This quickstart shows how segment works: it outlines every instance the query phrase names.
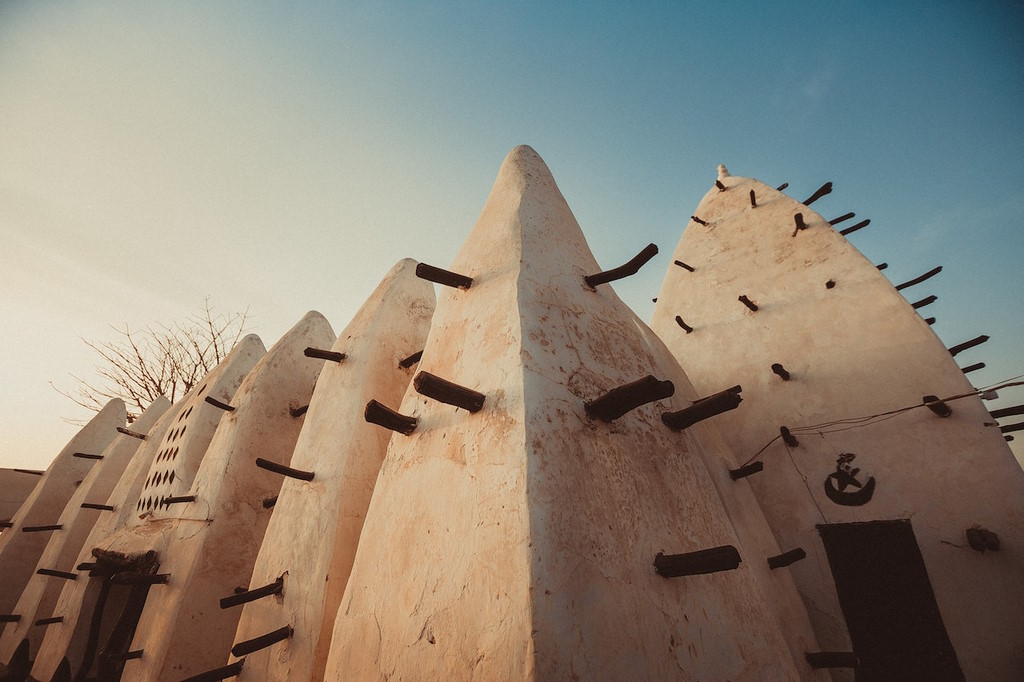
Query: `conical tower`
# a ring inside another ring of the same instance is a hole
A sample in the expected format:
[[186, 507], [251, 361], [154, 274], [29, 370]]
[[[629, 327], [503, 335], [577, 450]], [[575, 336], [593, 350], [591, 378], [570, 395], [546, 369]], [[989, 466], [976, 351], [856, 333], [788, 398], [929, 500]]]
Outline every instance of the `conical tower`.
[[828, 220], [807, 206], [832, 188], [830, 183], [802, 203], [754, 179], [731, 176], [722, 166], [716, 182], [701, 201], [682, 236], [659, 293], [651, 325], [670, 348], [700, 391], [712, 390], [726, 382], [743, 385], [744, 404], [719, 418], [725, 439], [748, 469], [750, 482], [782, 547], [800, 547], [808, 556], [791, 567], [822, 647], [852, 654], [831, 663], [858, 667], [857, 676], [887, 675], [886, 679], [1012, 679], [1024, 678], [1024, 632], [1019, 623], [1023, 604], [1024, 476], [990, 415], [952, 356], [918, 312], [933, 296], [911, 303], [843, 236], [867, 224], [833, 227], [854, 214]]
[[[57, 523], [62, 532], [53, 532], [14, 610], [23, 617], [15, 624], [9, 625], [0, 638], [0, 661], [10, 661], [17, 647], [27, 640], [30, 654], [34, 659], [47, 627], [39, 622], [54, 617], [54, 606], [66, 581], [79, 578], [74, 568], [83, 546], [100, 516], [111, 511], [106, 503], [111, 492], [129, 463], [140, 448], [142, 441], [129, 435], [119, 433], [102, 452], [75, 452], [72, 456], [90, 461], [92, 466], [67, 503]], [[131, 425], [135, 432], [147, 433], [170, 406], [169, 400], [160, 396]]]
[[160, 557], [150, 546], [150, 523], [173, 518], [167, 506], [159, 504], [165, 497], [186, 495], [224, 411], [206, 401], [207, 396], [228, 403], [241, 383], [266, 350], [256, 335], [246, 335], [227, 356], [190, 391], [156, 422], [149, 433], [134, 433], [143, 443], [108, 498], [107, 505], [114, 509], [99, 517], [84, 545], [75, 570], [83, 571], [80, 579], [66, 583], [53, 612], [63, 620], [49, 625], [32, 669], [33, 678], [49, 681], [60, 669], [70, 675], [119, 675], [126, 662], [135, 656], [128, 648], [150, 588], [166, 586], [159, 571]]
[[[136, 511], [135, 507], [149, 470], [171, 426], [180, 416], [184, 402], [180, 399], [161, 415], [151, 427], [144, 432], [137, 430], [131, 433], [145, 436], [105, 501], [102, 512], [96, 519], [75, 560], [75, 571], [80, 572], [95, 561], [90, 549], [99, 546], [122, 527]], [[66, 656], [72, 659], [81, 658], [89, 636], [89, 628], [78, 621], [83, 609], [89, 615], [98, 594], [83, 577], [64, 585], [52, 613], [60, 615], [62, 621], [45, 627], [43, 640], [32, 666], [32, 676], [43, 681], [51, 679]], [[71, 663], [66, 663], [69, 673]]]
[[249, 596], [232, 608], [242, 610], [233, 647], [229, 644], [222, 652], [222, 661], [227, 661], [229, 648], [234, 656], [230, 666], [243, 669], [251, 680], [322, 680], [335, 614], [344, 591], [369, 501], [391, 433], [363, 421], [363, 407], [371, 397], [390, 405], [396, 405], [413, 375], [411, 368], [424, 343], [434, 307], [433, 286], [415, 276], [416, 262], [407, 259], [395, 264], [320, 361], [323, 365], [292, 458], [293, 473], [284, 481], [253, 570]]
[[32, 492], [9, 522], [9, 526], [0, 536], [0, 616], [20, 616], [12, 612], [53, 533], [60, 533], [65, 530], [58, 521], [65, 507], [96, 461], [74, 455], [81, 452], [90, 453], [101, 452], [118, 434], [117, 429], [125, 427], [126, 411], [123, 401], [115, 399], [107, 403], [68, 443], [54, 459]]
[[367, 516], [353, 570], [334, 629], [327, 679], [418, 678], [441, 679], [799, 679], [798, 669], [784, 639], [780, 623], [752, 565], [765, 559], [742, 542], [708, 469], [698, 429], [671, 430], [662, 414], [688, 408], [695, 397], [677, 364], [651, 344], [652, 335], [605, 284], [590, 287], [585, 278], [600, 271], [573, 216], [543, 161], [528, 147], [516, 147], [505, 160], [479, 219], [451, 267], [456, 276], [441, 297], [416, 378], [399, 411], [416, 422], [414, 431], [393, 436]]
[[144, 653], [126, 662], [121, 679], [181, 680], [222, 664], [238, 621], [239, 609], [221, 609], [220, 599], [233, 595], [235, 586], [248, 584], [257, 553], [273, 509], [267, 505], [278, 494], [282, 481], [280, 466], [288, 467], [304, 417], [302, 408], [307, 407], [323, 362], [304, 355], [304, 349], [329, 347], [336, 336], [325, 318], [311, 311], [287, 332], [253, 367], [228, 403], [206, 401], [224, 412], [196, 473], [194, 481], [184, 494], [163, 498], [161, 506], [169, 516], [139, 528], [146, 537], [146, 546], [160, 556], [160, 572], [168, 575], [168, 583], [149, 591], [129, 650]]

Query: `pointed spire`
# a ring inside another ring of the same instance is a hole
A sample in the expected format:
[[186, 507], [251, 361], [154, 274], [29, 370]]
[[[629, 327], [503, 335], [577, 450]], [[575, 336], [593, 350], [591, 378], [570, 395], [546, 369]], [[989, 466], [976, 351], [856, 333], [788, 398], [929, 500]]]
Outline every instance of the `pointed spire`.
[[[452, 670], [470, 670], [480, 679], [528, 676], [555, 679], [569, 677], [575, 656], [608, 678], [700, 676], [698, 661], [672, 655], [670, 641], [680, 642], [689, 628], [683, 617], [699, 603], [716, 603], [714, 618], [701, 621], [702, 636], [744, 652], [746, 666], [771, 666], [796, 679], [788, 651], [769, 616], [770, 606], [749, 570], [732, 571], [713, 585], [700, 578], [700, 589], [683, 590], [671, 581], [651, 582], [650, 555], [659, 549], [685, 555], [726, 546], [743, 547], [708, 469], [702, 463], [701, 428], [684, 438], [658, 424], [661, 410], [643, 403], [673, 394], [676, 380], [687, 383], [681, 369], [610, 287], [587, 288], [575, 273], [596, 272], [596, 263], [577, 222], [542, 160], [528, 147], [517, 147], [507, 157], [477, 222], [450, 268], [480, 281], [469, 293], [441, 292], [420, 368], [486, 390], [485, 412], [475, 419], [420, 396], [414, 385], [397, 408], [419, 419], [420, 428], [407, 437], [392, 437], [365, 516], [361, 540], [337, 615], [325, 679], [380, 677], [385, 668], [393, 676], [438, 677]], [[614, 642], [597, 631], [569, 632], [570, 623], [635, 623]], [[414, 595], [418, 638], [409, 646], [410, 621], [392, 606], [407, 594]], [[495, 621], [504, 629], [481, 660], [478, 642], [491, 637]], [[467, 556], [501, 556], [501, 561], [481, 571]], [[749, 628], [729, 625], [749, 621], [766, 623], [753, 638]], [[671, 465], [661, 471], [659, 452], [672, 452]], [[730, 484], [728, 495], [746, 494], [747, 486]], [[639, 652], [628, 660], [614, 653], [623, 650]], [[501, 585], [500, 604], [494, 600], [492, 585]], [[695, 519], [683, 509], [707, 510]], [[641, 387], [629, 383], [650, 372]]]
[[718, 175], [718, 180], [722, 180], [731, 176], [729, 172], [724, 164], [719, 164], [717, 169]]

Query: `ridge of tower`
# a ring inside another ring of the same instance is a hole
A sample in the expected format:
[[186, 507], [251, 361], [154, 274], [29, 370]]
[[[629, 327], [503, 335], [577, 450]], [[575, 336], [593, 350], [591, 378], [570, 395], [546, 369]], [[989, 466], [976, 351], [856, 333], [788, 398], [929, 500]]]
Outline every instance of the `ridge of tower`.
[[[130, 669], [136, 679], [158, 679], [191, 676], [221, 665], [230, 650], [241, 610], [211, 608], [212, 595], [229, 595], [234, 586], [248, 583], [271, 513], [260, 504], [261, 500], [279, 494], [282, 482], [280, 475], [263, 473], [258, 467], [257, 454], [287, 467], [302, 425], [284, 406], [308, 404], [323, 363], [303, 356], [304, 347], [326, 348], [337, 337], [327, 320], [319, 312], [308, 312], [265, 352], [236, 389], [201, 460], [191, 486], [181, 491], [175, 503], [166, 502], [168, 519], [147, 532], [147, 547], [160, 557], [160, 572], [172, 575], [176, 589], [151, 591], [136, 624], [134, 640], [147, 654]], [[221, 548], [231, 545], [231, 560], [226, 562]], [[209, 523], [194, 528], [194, 518], [209, 519]]]
[[[114, 439], [107, 445], [66, 504], [57, 522], [63, 529], [51, 536], [35, 567], [37, 572], [32, 575], [20, 597], [14, 612], [23, 616], [21, 621], [11, 624], [0, 634], [0, 661], [11, 661], [23, 640], [28, 640], [30, 651], [37, 653], [46, 629], [33, 626], [37, 619], [52, 616], [63, 585], [46, 574], [39, 574], [37, 569], [74, 566], [86, 539], [97, 520], [99, 512], [83, 513], [83, 503], [107, 503], [110, 492], [142, 444], [138, 439], [126, 437]], [[158, 396], [131, 425], [132, 430], [142, 433], [149, 433], [161, 415], [169, 409], [171, 404], [164, 396]]]
[[288, 467], [315, 475], [311, 482], [289, 477], [283, 482], [252, 570], [251, 587], [271, 584], [285, 573], [288, 577], [287, 597], [283, 601], [259, 600], [244, 604], [234, 632], [236, 643], [257, 638], [286, 622], [292, 632], [285, 651], [269, 648], [244, 654], [247, 673], [268, 682], [296, 679], [334, 679], [323, 674], [335, 619], [362, 530], [363, 521], [391, 432], [364, 418], [368, 400], [396, 408], [415, 371], [402, 362], [423, 349], [435, 301], [433, 285], [416, 275], [417, 262], [404, 258], [391, 268], [330, 346], [331, 353], [345, 354], [342, 361], [326, 361], [316, 383]]
[[73, 452], [102, 452], [117, 434], [116, 427], [124, 427], [126, 416], [124, 401], [116, 398], [111, 400], [70, 440], [49, 465], [38, 483], [10, 521], [10, 529], [0, 534], [0, 573], [3, 577], [4, 587], [0, 592], [0, 614], [11, 614], [49, 540], [48, 533], [22, 532], [22, 528], [51, 524], [55, 522], [74, 493], [78, 485], [92, 467], [93, 461], [74, 457]]

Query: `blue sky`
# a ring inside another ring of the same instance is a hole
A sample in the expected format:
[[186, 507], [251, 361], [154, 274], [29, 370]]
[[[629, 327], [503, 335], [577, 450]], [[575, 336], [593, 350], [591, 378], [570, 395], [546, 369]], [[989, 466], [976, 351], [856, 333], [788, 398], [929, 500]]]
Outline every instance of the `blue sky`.
[[[683, 226], [724, 162], [732, 173], [790, 185], [790, 195], [802, 200], [829, 179], [836, 190], [813, 207], [828, 218], [852, 211], [873, 222], [850, 240], [898, 283], [943, 264], [941, 276], [903, 292], [912, 300], [936, 293], [934, 329], [948, 346], [985, 333], [993, 340], [958, 357], [963, 365], [984, 361], [989, 367], [970, 376], [979, 386], [1024, 373], [1021, 257], [1024, 251], [1024, 2], [713, 3], [413, 2], [284, 3], [8, 2], [0, 4], [0, 283], [0, 466], [45, 466], [75, 431], [60, 419], [82, 414], [48, 384], [71, 387], [70, 373], [89, 374], [94, 360], [80, 339], [113, 339], [113, 326], [172, 322], [200, 310], [206, 297], [224, 313], [249, 307], [253, 330], [269, 346], [308, 309], [318, 309], [339, 332], [389, 267], [402, 256], [447, 266], [474, 223], [505, 153], [516, 144], [530, 144], [545, 158], [601, 263], [615, 267], [654, 241], [662, 254], [616, 290], [645, 320]], [[1008, 391], [992, 407], [1024, 403], [1024, 390]]]

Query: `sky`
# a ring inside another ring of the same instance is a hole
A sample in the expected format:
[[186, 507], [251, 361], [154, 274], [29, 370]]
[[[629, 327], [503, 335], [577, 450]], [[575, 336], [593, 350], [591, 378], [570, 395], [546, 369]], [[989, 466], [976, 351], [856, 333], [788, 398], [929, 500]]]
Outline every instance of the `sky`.
[[[1024, 374], [1024, 271], [1024, 1], [975, 0], [968, 2], [517, 2], [61, 2], [0, 0], [0, 466], [44, 469], [79, 427], [66, 422], [88, 415], [53, 388], [74, 389], [74, 375], [91, 377], [96, 359], [84, 341], [115, 341], [115, 328], [170, 324], [202, 311], [205, 300], [225, 315], [248, 309], [250, 329], [269, 347], [309, 309], [320, 310], [340, 333], [389, 267], [405, 256], [446, 268], [475, 222], [506, 152], [528, 143], [545, 159], [602, 266], [614, 268], [654, 241], [662, 252], [637, 275], [613, 286], [645, 320], [683, 228], [723, 162], [733, 174], [788, 186], [799, 201], [830, 180], [835, 191], [813, 206], [828, 219], [850, 211], [873, 222], [848, 239], [898, 284], [942, 264], [941, 275], [903, 292], [911, 302], [934, 293], [938, 302], [922, 309], [947, 347], [986, 333], [992, 340], [957, 357], [959, 364], [987, 363], [968, 377], [978, 388]], [[990, 409], [1024, 403], [1024, 387], [1003, 391]]]

